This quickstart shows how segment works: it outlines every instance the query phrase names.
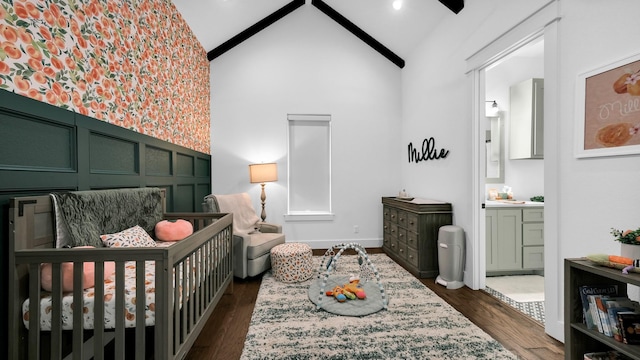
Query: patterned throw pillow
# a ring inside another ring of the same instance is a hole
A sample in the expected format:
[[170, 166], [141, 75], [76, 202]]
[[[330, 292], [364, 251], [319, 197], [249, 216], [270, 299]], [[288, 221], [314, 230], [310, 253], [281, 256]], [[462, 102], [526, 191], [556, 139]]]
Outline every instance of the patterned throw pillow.
[[156, 243], [142, 227], [137, 225], [135, 226], [117, 233], [100, 235], [100, 237], [103, 243], [106, 247], [157, 247]]

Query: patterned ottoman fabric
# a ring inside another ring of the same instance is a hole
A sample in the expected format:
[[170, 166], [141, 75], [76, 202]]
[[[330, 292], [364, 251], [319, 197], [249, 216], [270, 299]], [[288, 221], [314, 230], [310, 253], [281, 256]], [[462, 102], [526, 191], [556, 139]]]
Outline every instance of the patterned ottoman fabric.
[[277, 280], [283, 282], [301, 282], [307, 280], [313, 276], [312, 250], [309, 245], [301, 243], [286, 243], [275, 246], [270, 251], [272, 271], [273, 277]]

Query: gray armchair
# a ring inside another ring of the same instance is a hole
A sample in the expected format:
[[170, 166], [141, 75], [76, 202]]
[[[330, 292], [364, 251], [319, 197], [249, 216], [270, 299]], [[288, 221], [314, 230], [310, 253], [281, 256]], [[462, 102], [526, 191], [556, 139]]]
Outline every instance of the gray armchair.
[[261, 222], [254, 210], [249, 196], [246, 192], [237, 194], [219, 195], [209, 194], [204, 199], [203, 208], [204, 212], [225, 213], [233, 213], [233, 248], [234, 276], [242, 279], [258, 275], [271, 268], [270, 250], [277, 245], [285, 243], [285, 239], [281, 225]]

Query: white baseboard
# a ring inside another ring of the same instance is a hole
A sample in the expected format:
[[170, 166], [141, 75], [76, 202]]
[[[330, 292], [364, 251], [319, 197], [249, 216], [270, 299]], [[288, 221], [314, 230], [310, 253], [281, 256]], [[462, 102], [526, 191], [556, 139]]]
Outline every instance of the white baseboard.
[[383, 239], [353, 239], [331, 240], [306, 240], [302, 241], [292, 240], [287, 238], [286, 242], [299, 242], [308, 244], [313, 249], [327, 249], [338, 244], [345, 243], [357, 243], [362, 246], [366, 248], [381, 248], [383, 243]]

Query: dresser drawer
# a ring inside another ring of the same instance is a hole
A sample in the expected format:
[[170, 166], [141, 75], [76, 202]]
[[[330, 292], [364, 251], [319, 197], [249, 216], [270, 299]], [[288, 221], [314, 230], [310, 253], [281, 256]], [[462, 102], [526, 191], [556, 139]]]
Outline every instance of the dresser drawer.
[[390, 211], [391, 209], [387, 206], [385, 205], [383, 208], [383, 219], [386, 221], [390, 221]]
[[407, 247], [406, 253], [406, 257], [407, 261], [411, 266], [418, 267], [419, 265], [418, 251], [415, 248]]
[[400, 258], [402, 259], [406, 259], [407, 257], [407, 248], [406, 244], [403, 244], [399, 242], [398, 244], [398, 248], [397, 252]]
[[407, 246], [417, 249], [418, 247], [418, 242], [419, 238], [417, 233], [408, 230], [407, 232], [406, 230], [406, 240]]
[[407, 212], [403, 210], [397, 210], [398, 221], [397, 222], [399, 226], [406, 228], [407, 226]]
[[398, 244], [397, 239], [394, 238], [390, 238], [389, 241], [389, 248], [393, 253], [397, 254], [398, 250]]
[[385, 234], [390, 234], [391, 230], [391, 225], [390, 221], [386, 220], [384, 220], [383, 225], [383, 229]]
[[383, 237], [383, 248], [391, 249], [391, 237], [387, 232]]
[[418, 226], [419, 218], [418, 214], [412, 213], [407, 213], [407, 229], [416, 233], [418, 232]]
[[389, 234], [393, 237], [397, 237], [398, 235], [398, 227], [397, 225], [393, 223], [389, 223]]
[[407, 244], [407, 230], [401, 227], [398, 227], [398, 236], [397, 236], [399, 243], [406, 244]]
[[389, 217], [391, 222], [397, 224], [398, 222], [398, 210], [394, 208], [390, 208], [389, 211]]

